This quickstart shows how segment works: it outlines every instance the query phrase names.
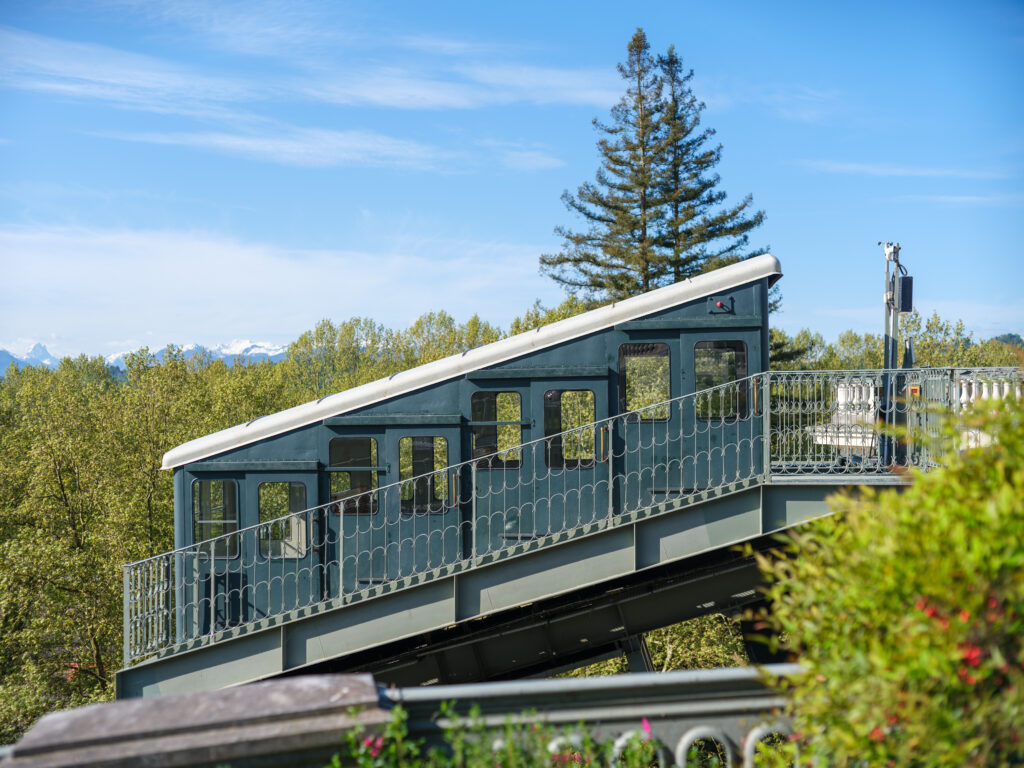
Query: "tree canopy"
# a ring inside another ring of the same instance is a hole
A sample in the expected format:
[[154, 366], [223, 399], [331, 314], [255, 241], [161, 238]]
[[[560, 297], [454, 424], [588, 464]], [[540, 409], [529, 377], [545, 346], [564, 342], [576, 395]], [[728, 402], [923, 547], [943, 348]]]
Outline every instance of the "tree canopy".
[[601, 136], [596, 143], [601, 162], [593, 182], [584, 182], [574, 195], [566, 191], [562, 198], [568, 209], [583, 219], [583, 231], [558, 226], [555, 233], [563, 238], [562, 251], [540, 256], [541, 270], [573, 292], [579, 292], [589, 298], [616, 300], [644, 292], [766, 251], [762, 249], [746, 252], [749, 231], [763, 223], [765, 213], [753, 210], [750, 195], [734, 206], [724, 206], [726, 195], [714, 170], [721, 158], [722, 146], [710, 144], [715, 131], [701, 127], [700, 116], [704, 106], [691, 91], [692, 70], [686, 70], [673, 46], [662, 56], [654, 56], [643, 30], [638, 29], [627, 46], [627, 60], [617, 66], [627, 91], [611, 111], [611, 122], [593, 121]]

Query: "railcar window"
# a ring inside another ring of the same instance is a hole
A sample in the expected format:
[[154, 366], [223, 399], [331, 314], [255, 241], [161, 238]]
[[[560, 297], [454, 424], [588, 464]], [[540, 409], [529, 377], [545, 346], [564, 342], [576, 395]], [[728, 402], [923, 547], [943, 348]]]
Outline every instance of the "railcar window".
[[441, 512], [444, 508], [444, 503], [448, 496], [448, 482], [446, 468], [448, 464], [447, 440], [443, 437], [431, 436], [400, 437], [399, 444], [399, 470], [401, 511], [407, 513]]
[[213, 539], [217, 539], [201, 547], [200, 551], [215, 557], [236, 557], [238, 549], [237, 537], [227, 535], [235, 532], [238, 528], [237, 486], [234, 480], [195, 480], [192, 485], [193, 518], [194, 526], [194, 542], [198, 544]]
[[[736, 340], [697, 341], [694, 348], [695, 390], [699, 392], [747, 377], [747, 360], [746, 343]], [[726, 387], [698, 396], [695, 404], [697, 417], [706, 419], [719, 418], [732, 418], [745, 416], [747, 412], [747, 387], [742, 384], [735, 387]]]
[[299, 513], [306, 509], [306, 492], [304, 483], [294, 482], [265, 482], [258, 485], [259, 534], [260, 552], [261, 556], [275, 558], [300, 558], [305, 556], [308, 546], [307, 526], [305, 516]]
[[331, 440], [329, 446], [329, 460], [331, 468], [341, 468], [330, 472], [330, 493], [332, 501], [343, 501], [339, 509], [344, 513], [367, 514], [377, 512], [377, 494], [366, 493], [378, 487], [378, 461], [377, 440], [369, 437], [339, 437]]
[[591, 425], [596, 420], [595, 399], [594, 393], [589, 390], [548, 390], [544, 396], [544, 422], [547, 465], [552, 468], [577, 469], [594, 465], [595, 459], [595, 429]]
[[669, 419], [669, 406], [663, 404], [671, 398], [670, 385], [670, 356], [668, 344], [662, 343], [626, 343], [619, 346], [619, 374], [620, 412], [638, 411], [640, 419], [646, 421], [662, 421]]
[[522, 414], [520, 393], [514, 392], [482, 392], [474, 392], [471, 397], [472, 445], [472, 458], [491, 457], [479, 466], [487, 468], [519, 468], [521, 458], [519, 446], [522, 442]]

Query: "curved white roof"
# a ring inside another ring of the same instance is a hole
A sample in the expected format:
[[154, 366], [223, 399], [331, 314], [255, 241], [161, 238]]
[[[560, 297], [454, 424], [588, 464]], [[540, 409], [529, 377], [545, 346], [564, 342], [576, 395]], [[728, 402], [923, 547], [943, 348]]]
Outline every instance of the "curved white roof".
[[162, 468], [170, 469], [361, 408], [477, 370], [511, 360], [533, 351], [545, 348], [697, 299], [767, 277], [781, 276], [781, 265], [773, 255], [765, 254], [680, 282], [462, 353], [439, 360], [363, 385], [192, 440], [164, 454]]

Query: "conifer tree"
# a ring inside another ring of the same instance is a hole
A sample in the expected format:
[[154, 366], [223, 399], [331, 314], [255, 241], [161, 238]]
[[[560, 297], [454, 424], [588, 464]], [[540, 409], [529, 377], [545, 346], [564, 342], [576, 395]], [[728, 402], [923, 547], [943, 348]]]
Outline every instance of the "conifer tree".
[[669, 282], [675, 282], [765, 251], [761, 249], [751, 254], [742, 253], [748, 242], [748, 232], [763, 222], [764, 214], [762, 210], [746, 215], [753, 199], [750, 195], [734, 207], [720, 208], [727, 194], [718, 187], [720, 176], [712, 171], [721, 159], [722, 146], [708, 144], [716, 132], [709, 128], [701, 129], [700, 114], [706, 106], [695, 97], [690, 86], [694, 71], [684, 71], [682, 62], [671, 45], [666, 54], [658, 58], [662, 87], [663, 104], [660, 111], [664, 141], [659, 158], [659, 196], [665, 208], [659, 239], [663, 273]]
[[763, 211], [751, 212], [752, 200], [749, 195], [736, 206], [722, 207], [727, 194], [718, 187], [721, 178], [713, 171], [721, 159], [722, 145], [712, 146], [713, 129], [701, 128], [700, 114], [704, 106], [691, 91], [692, 70], [686, 71], [672, 46], [664, 56], [654, 57], [642, 28], [637, 30], [629, 44], [627, 61], [617, 67], [628, 84], [624, 97], [611, 111], [612, 124], [593, 123], [604, 134], [596, 144], [602, 161], [594, 181], [581, 184], [576, 194], [562, 194], [567, 207], [584, 218], [587, 229], [579, 233], [560, 226], [554, 231], [565, 240], [559, 253], [541, 255], [541, 270], [569, 289], [598, 298], [618, 299], [647, 291], [763, 252], [763, 248], [747, 254], [748, 232], [764, 221]]
[[616, 299], [644, 292], [658, 285], [660, 259], [657, 246], [664, 204], [658, 195], [658, 158], [663, 145], [659, 73], [644, 32], [638, 29], [629, 43], [627, 62], [618, 65], [618, 71], [628, 84], [625, 95], [611, 110], [612, 123], [606, 126], [595, 118], [594, 125], [603, 135], [597, 143], [601, 164], [594, 181], [582, 184], [575, 195], [565, 192], [562, 198], [568, 208], [582, 216], [588, 225], [585, 232], [574, 232], [559, 226], [555, 232], [565, 239], [562, 252], [541, 255], [541, 270], [571, 290]]

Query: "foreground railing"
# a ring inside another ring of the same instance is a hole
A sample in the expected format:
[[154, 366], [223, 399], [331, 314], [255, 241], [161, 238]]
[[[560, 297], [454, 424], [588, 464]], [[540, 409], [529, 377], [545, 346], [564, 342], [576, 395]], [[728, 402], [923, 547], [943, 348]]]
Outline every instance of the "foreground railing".
[[[195, 640], [292, 612], [337, 604], [385, 585], [453, 566], [470, 567], [531, 548], [554, 545], [568, 533], [585, 534], [611, 525], [616, 518], [643, 510], [653, 514], [771, 478], [824, 474], [858, 476], [889, 474], [892, 466], [933, 466], [939, 415], [990, 397], [1021, 397], [1021, 378], [1018, 369], [919, 369], [904, 371], [769, 372], [587, 424], [380, 487], [337, 491], [329, 503], [263, 522], [124, 566], [124, 664]], [[981, 443], [987, 436], [965, 434], [964, 443]], [[887, 437], [887, 424], [899, 432], [899, 437]]]
[[[40, 719], [17, 744], [0, 753], [5, 768], [55, 768], [88, 765], [217, 765], [279, 767], [402, 763], [385, 750], [372, 763], [368, 754], [394, 742], [389, 736], [377, 741], [401, 706], [407, 735], [396, 746], [436, 750], [450, 759], [429, 762], [434, 765], [572, 765], [617, 768], [627, 765], [752, 767], [767, 764], [793, 736], [783, 681], [801, 675], [797, 664], [741, 668], [399, 688], [376, 684], [370, 675], [303, 675], [181, 695], [121, 700], [51, 713]], [[376, 746], [359, 760], [352, 755], [352, 742]]]

